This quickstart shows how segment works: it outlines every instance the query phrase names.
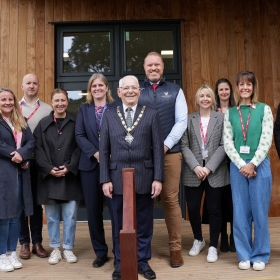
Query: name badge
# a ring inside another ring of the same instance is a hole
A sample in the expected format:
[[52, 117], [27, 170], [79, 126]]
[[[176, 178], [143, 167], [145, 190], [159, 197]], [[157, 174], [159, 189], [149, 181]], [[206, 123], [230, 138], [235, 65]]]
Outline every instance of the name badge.
[[208, 150], [202, 150], [202, 154], [203, 158], [207, 158], [208, 156]]
[[248, 146], [240, 146], [240, 153], [245, 154], [249, 154], [250, 152], [250, 147]]

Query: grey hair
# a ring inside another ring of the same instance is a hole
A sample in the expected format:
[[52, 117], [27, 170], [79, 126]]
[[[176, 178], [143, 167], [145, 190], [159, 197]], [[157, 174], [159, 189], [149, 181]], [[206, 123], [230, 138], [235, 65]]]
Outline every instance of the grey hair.
[[124, 77], [119, 80], [119, 86], [121, 89], [123, 82], [123, 80], [127, 78], [129, 78], [134, 79], [137, 83], [139, 87], [139, 82], [137, 77], [133, 75], [128, 75]]

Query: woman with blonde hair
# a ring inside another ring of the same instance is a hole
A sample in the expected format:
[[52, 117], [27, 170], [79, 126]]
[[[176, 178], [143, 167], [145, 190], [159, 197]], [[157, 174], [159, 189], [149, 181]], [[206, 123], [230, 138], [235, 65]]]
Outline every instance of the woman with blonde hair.
[[223, 144], [223, 115], [215, 111], [216, 105], [214, 92], [209, 86], [205, 85], [198, 89], [195, 98], [195, 104], [198, 110], [188, 116], [188, 126], [182, 138], [182, 153], [183, 157], [182, 176], [182, 181], [185, 187], [187, 205], [190, 222], [194, 236], [193, 246], [189, 252], [190, 257], [198, 255], [205, 245], [205, 241], [202, 235], [200, 208], [203, 192], [205, 192], [209, 217], [210, 241], [207, 258], [207, 262], [216, 262], [218, 259], [217, 246], [221, 225], [221, 199], [223, 187], [229, 184], [229, 174], [226, 156]]
[[[113, 98], [111, 97], [109, 85], [108, 81], [105, 76], [100, 73], [94, 73], [89, 80], [88, 85], [87, 103], [81, 105], [78, 112], [76, 126], [76, 140], [82, 151], [79, 163], [79, 167], [87, 212], [88, 224], [92, 245], [96, 255], [96, 258], [93, 263], [93, 267], [98, 268], [104, 265], [104, 263], [108, 261], [107, 252], [108, 254], [108, 247], [106, 243], [103, 222], [103, 199], [104, 197], [99, 178], [99, 140], [103, 117], [106, 111], [112, 107]], [[110, 211], [110, 199], [106, 199]]]
[[21, 224], [20, 223], [20, 218], [23, 208], [27, 217], [33, 214], [33, 201], [31, 189], [29, 164], [29, 160], [33, 151], [35, 143], [30, 128], [28, 127], [19, 107], [17, 99], [12, 90], [8, 88], [0, 88], [0, 184], [1, 188], [0, 197], [0, 270], [5, 272], [21, 268], [22, 266], [18, 259], [16, 252], [17, 242], [19, 237]]

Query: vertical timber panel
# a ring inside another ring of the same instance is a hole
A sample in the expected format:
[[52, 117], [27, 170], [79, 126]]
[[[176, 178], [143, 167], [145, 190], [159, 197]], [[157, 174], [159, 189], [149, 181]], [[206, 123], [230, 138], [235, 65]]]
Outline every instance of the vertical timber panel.
[[45, 58], [44, 60], [45, 52], [45, 1], [43, 0], [36, 0], [36, 11], [35, 16], [36, 14], [35, 25], [36, 40], [35, 57], [35, 72], [39, 79], [40, 85], [39, 97], [41, 100], [45, 100], [44, 92], [45, 76]]
[[50, 104], [51, 99], [50, 95], [54, 88], [54, 74], [55, 76], [54, 67], [54, 26], [48, 22], [54, 22], [54, 1], [57, 1], [55, 0], [45, 0], [45, 59], [44, 57], [45, 63], [45, 83], [44, 88], [45, 102], [49, 103]]
[[[9, 27], [10, 32], [9, 41], [9, 63], [8, 67], [9, 71], [9, 83], [8, 81], [9, 86], [16, 94], [19, 99], [21, 96], [21, 92], [19, 92], [19, 88], [20, 88], [21, 80], [19, 76], [18, 78], [18, 51], [17, 53], [18, 47], [18, 14], [18, 1], [16, 0], [11, 0], [13, 1], [9, 1], [9, 16], [10, 14]], [[2, 38], [2, 32], [1, 34], [1, 40]]]

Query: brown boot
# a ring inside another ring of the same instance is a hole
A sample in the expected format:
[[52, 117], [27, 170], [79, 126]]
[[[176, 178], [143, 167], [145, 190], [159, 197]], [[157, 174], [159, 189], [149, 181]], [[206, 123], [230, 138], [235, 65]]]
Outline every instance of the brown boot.
[[36, 254], [37, 257], [44, 258], [48, 257], [48, 253], [46, 251], [43, 247], [41, 243], [37, 243], [33, 245], [32, 253]]
[[19, 257], [22, 259], [30, 259], [31, 257], [30, 249], [30, 245], [29, 243], [25, 243], [21, 245], [20, 254], [19, 252]]
[[183, 256], [182, 258], [181, 250], [176, 250], [178, 251], [170, 251], [170, 264], [172, 268], [174, 268], [182, 266], [184, 263]]

